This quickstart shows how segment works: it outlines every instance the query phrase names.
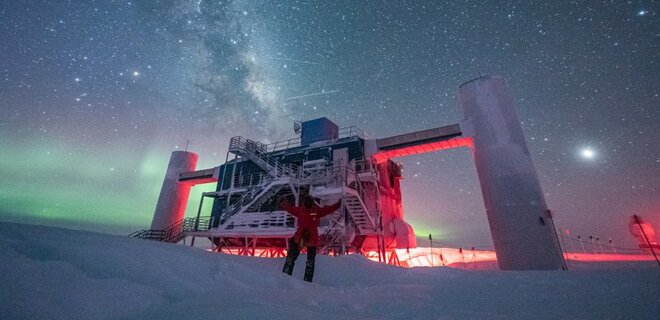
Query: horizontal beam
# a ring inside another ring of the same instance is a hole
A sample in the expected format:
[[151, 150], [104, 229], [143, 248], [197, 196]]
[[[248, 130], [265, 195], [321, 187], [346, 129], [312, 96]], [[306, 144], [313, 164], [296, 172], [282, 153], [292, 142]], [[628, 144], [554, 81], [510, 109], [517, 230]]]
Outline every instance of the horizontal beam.
[[441, 141], [460, 136], [462, 133], [459, 124], [455, 124], [451, 125], [419, 131], [398, 135], [390, 137], [377, 139], [378, 151], [384, 151], [391, 150], [433, 142]]
[[418, 154], [459, 147], [470, 147], [472, 144], [472, 139], [468, 137], [463, 137], [459, 124], [435, 128], [403, 134], [385, 138], [377, 139], [376, 143], [378, 152], [373, 155], [377, 162], [385, 161], [390, 158], [400, 157], [409, 155]]
[[179, 182], [193, 185], [209, 183], [216, 182], [218, 181], [219, 173], [219, 167], [212, 168], [200, 170], [190, 172], [184, 172], [179, 175]]

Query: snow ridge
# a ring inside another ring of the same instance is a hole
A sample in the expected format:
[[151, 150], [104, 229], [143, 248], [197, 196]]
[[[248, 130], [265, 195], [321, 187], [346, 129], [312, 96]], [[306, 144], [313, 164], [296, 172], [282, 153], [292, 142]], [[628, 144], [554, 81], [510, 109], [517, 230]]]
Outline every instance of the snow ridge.
[[338, 257], [318, 256], [315, 283], [302, 282], [305, 255], [299, 258], [293, 278], [281, 273], [283, 259], [268, 259], [209, 253], [195, 248], [147, 241], [126, 237], [47, 227], [0, 222], [0, 319], [308, 319], [550, 319], [653, 319], [660, 315], [660, 272], [651, 264], [634, 264], [634, 269], [604, 270], [511, 272], [491, 271], [467, 271], [445, 268], [420, 268], [406, 269], [375, 263], [357, 255]]

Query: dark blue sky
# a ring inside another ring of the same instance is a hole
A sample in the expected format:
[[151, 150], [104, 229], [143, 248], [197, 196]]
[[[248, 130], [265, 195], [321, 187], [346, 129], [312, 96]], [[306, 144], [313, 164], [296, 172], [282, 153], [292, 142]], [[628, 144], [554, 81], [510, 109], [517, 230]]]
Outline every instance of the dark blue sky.
[[[292, 120], [327, 116], [342, 126], [357, 125], [374, 138], [455, 123], [462, 118], [454, 98], [458, 85], [485, 73], [507, 77], [520, 112], [521, 120], [549, 205], [554, 211], [558, 227], [571, 229], [573, 235], [599, 235], [630, 246], [633, 242], [626, 229], [629, 216], [636, 212], [660, 226], [660, 86], [658, 5], [652, 1], [527, 1], [523, 2], [487, 1], [275, 1], [264, 4], [256, 1], [5, 1], [0, 6], [0, 146], [4, 151], [0, 157], [0, 219], [118, 232], [145, 227], [150, 221], [170, 151], [183, 147], [189, 139], [191, 150], [200, 153], [200, 167], [211, 167], [224, 161], [229, 137], [239, 134], [269, 142], [292, 137]], [[421, 236], [433, 232], [437, 240], [460, 245], [490, 246], [490, 238], [475, 171], [469, 150], [455, 150], [400, 159], [405, 165], [404, 202], [407, 217]]]

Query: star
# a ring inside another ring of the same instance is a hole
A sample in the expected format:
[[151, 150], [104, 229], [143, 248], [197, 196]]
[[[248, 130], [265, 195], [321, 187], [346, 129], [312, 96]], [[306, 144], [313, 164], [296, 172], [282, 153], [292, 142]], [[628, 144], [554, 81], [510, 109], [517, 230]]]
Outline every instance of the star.
[[585, 147], [580, 150], [580, 155], [583, 159], [587, 160], [591, 160], [595, 158], [596, 154], [596, 152], [590, 147]]

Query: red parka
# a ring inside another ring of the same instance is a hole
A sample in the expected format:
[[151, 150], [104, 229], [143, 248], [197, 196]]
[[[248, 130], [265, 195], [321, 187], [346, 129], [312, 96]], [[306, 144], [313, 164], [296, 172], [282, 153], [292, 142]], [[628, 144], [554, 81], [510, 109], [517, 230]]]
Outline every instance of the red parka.
[[298, 226], [293, 238], [300, 246], [315, 247], [319, 246], [318, 227], [321, 218], [336, 211], [341, 205], [340, 201], [333, 205], [321, 207], [314, 205], [312, 208], [308, 209], [303, 206], [294, 206], [286, 202], [282, 202], [280, 207], [298, 219]]

